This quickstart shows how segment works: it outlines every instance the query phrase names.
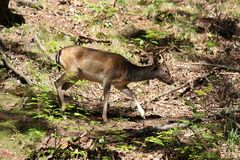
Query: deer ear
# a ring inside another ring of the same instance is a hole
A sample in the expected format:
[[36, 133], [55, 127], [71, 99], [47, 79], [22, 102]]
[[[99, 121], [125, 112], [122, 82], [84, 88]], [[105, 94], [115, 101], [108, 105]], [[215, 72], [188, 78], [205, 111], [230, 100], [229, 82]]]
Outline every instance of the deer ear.
[[165, 61], [164, 60], [163, 56], [159, 54], [159, 60], [158, 58], [159, 64], [161, 64]]
[[163, 56], [159, 54], [160, 55], [153, 55], [153, 64], [154, 64], [158, 65], [163, 63], [164, 61]]
[[152, 58], [153, 64], [158, 65], [159, 63], [158, 56], [156, 55], [152, 55]]

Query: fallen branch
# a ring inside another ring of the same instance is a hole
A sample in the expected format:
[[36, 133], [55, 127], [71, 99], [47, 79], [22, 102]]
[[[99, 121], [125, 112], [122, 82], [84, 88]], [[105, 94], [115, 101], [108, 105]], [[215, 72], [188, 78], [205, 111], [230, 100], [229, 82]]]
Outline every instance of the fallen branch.
[[54, 30], [58, 32], [71, 37], [71, 38], [75, 38], [78, 37], [73, 34], [68, 32], [66, 32], [64, 31], [55, 27], [49, 26], [48, 27], [52, 30]]
[[44, 56], [47, 57], [48, 60], [50, 61], [54, 61], [54, 59], [47, 54], [45, 53], [47, 53], [47, 49], [43, 46], [39, 38], [38, 37], [37, 33], [35, 33], [34, 38], [37, 43], [39, 47], [43, 52]]
[[162, 125], [155, 126], [155, 128], [161, 131], [163, 131], [175, 128], [185, 128], [190, 126], [195, 123], [199, 123], [202, 122], [202, 119], [196, 118], [192, 118], [192, 119], [185, 122], [175, 122], [170, 124], [166, 124], [161, 126]]
[[210, 66], [215, 67], [222, 68], [237, 72], [240, 72], [240, 69], [236, 68], [233, 68], [228, 66], [216, 64], [206, 63], [190, 63], [190, 65], [195, 65]]
[[175, 123], [168, 124], [161, 126], [157, 126], [156, 128], [161, 131], [164, 131], [175, 128], [185, 128], [189, 126], [190, 126], [191, 123], [181, 123], [177, 122]]
[[44, 53], [48, 51], [47, 50], [42, 44], [39, 38], [38, 39], [38, 35], [39, 34], [35, 33], [34, 38], [39, 46], [39, 47]]
[[157, 132], [161, 131], [165, 131], [176, 128], [184, 128], [189, 127], [195, 123], [199, 123], [203, 121], [200, 119], [195, 118], [191, 120], [190, 120], [187, 122], [176, 122], [168, 124], [152, 126], [149, 126], [135, 132], [129, 134], [127, 137], [131, 139], [132, 137], [136, 138], [137, 137], [142, 137], [147, 135], [151, 135]]
[[49, 27], [53, 30], [55, 30], [59, 32], [69, 36], [75, 39], [76, 39], [76, 40], [75, 44], [79, 45], [85, 43], [91, 43], [95, 42], [100, 43], [105, 43], [109, 44], [112, 42], [108, 40], [101, 40], [95, 39], [80, 35], [78, 37], [71, 33], [63, 31], [57, 28]]
[[203, 79], [215, 73], [216, 68], [214, 69], [208, 73], [204, 74], [201, 76], [197, 77], [194, 79], [187, 82], [180, 86], [169, 91], [159, 95], [152, 99], [148, 101], [146, 101], [142, 104], [152, 103], [150, 102], [156, 101], [161, 97], [177, 91], [189, 85], [192, 86], [193, 86]]
[[23, 83], [28, 84], [30, 85], [34, 83], [29, 79], [20, 71], [19, 71], [10, 64], [10, 62], [8, 62], [8, 61], [4, 54], [1, 53], [2, 56], [1, 57], [2, 60], [4, 65], [7, 69], [12, 70], [14, 73], [15, 74], [19, 77], [19, 80]]
[[161, 94], [148, 102], [148, 103], [154, 101], [158, 100], [160, 97], [167, 95], [181, 89], [187, 86], [192, 82], [190, 81], [187, 82], [180, 86], [171, 90], [166, 92], [162, 94]]
[[99, 43], [105, 43], [109, 44], [112, 43], [108, 40], [99, 40], [87, 37], [79, 35], [78, 39], [77, 40], [76, 44], [81, 45], [79, 44], [90, 43], [96, 42]]

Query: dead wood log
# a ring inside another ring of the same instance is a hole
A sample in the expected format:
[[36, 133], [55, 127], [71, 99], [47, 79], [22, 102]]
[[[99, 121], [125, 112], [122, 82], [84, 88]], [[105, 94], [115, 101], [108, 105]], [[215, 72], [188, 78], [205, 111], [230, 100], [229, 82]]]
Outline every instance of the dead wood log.
[[1, 54], [1, 58], [5, 67], [10, 70], [13, 71], [16, 76], [20, 78], [19, 79], [22, 83], [32, 85], [30, 84], [34, 84], [33, 83], [30, 79], [26, 77], [26, 75], [20, 71], [19, 71], [10, 64], [10, 61], [9, 63], [5, 55], [1, 53], [0, 54]]

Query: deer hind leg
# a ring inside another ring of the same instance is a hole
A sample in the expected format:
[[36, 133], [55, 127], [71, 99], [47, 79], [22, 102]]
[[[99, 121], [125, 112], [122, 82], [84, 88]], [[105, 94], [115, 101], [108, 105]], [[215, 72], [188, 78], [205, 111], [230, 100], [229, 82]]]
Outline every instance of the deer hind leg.
[[145, 112], [143, 108], [142, 108], [135, 95], [133, 91], [131, 90], [126, 86], [115, 86], [116, 88], [128, 96], [132, 98], [136, 105], [139, 112], [141, 116], [145, 119]]
[[65, 106], [64, 95], [67, 89], [68, 89], [73, 85], [75, 84], [78, 79], [75, 77], [70, 77], [65, 74], [67, 73], [65, 73], [56, 81], [55, 82], [55, 86], [57, 90], [58, 98], [61, 108], [62, 112], [63, 111], [65, 110]]
[[107, 111], [109, 96], [110, 94], [111, 84], [110, 84], [106, 82], [104, 82], [103, 85], [103, 90], [104, 88], [103, 95], [104, 99], [103, 110], [102, 117], [104, 122], [107, 122], [108, 121], [107, 116]]

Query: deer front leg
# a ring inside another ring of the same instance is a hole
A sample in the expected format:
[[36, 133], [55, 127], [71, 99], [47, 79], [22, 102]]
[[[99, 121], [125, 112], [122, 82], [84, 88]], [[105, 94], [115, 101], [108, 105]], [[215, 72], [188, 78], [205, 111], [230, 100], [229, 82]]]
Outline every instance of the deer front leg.
[[125, 94], [133, 99], [141, 116], [145, 119], [145, 111], [144, 110], [141, 106], [136, 97], [133, 91], [131, 90], [126, 86], [115, 86], [116, 88]]
[[65, 103], [64, 100], [64, 91], [62, 89], [63, 84], [67, 81], [65, 81], [66, 74], [64, 73], [59, 79], [54, 82], [57, 92], [58, 99], [61, 109], [62, 109]]
[[103, 86], [103, 91], [104, 89], [103, 94], [104, 99], [103, 110], [102, 117], [104, 122], [107, 122], [108, 121], [107, 116], [107, 111], [108, 103], [110, 92], [111, 84], [107, 83], [104, 83]]
[[65, 103], [64, 99], [64, 95], [67, 89], [68, 89], [73, 85], [74, 85], [77, 80], [76, 78], [67, 78], [67, 76], [65, 73], [56, 81], [55, 82], [55, 86], [57, 91], [59, 103], [60, 103], [61, 110], [64, 111], [66, 106]]

